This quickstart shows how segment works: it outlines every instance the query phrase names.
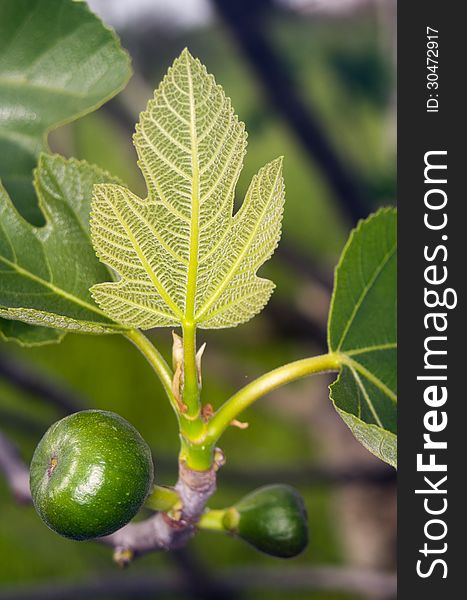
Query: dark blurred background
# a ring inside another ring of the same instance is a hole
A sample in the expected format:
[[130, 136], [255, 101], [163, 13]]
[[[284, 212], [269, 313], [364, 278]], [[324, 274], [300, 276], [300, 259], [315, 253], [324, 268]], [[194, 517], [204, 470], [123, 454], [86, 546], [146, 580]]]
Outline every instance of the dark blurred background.
[[[91, 8], [116, 29], [133, 60], [134, 75], [125, 91], [96, 112], [52, 133], [51, 148], [65, 155], [87, 159], [120, 176], [136, 192], [145, 194], [130, 138], [136, 119], [170, 64], [185, 46], [215, 74], [249, 133], [248, 152], [237, 192], [239, 203], [253, 174], [267, 161], [285, 155], [286, 210], [281, 246], [262, 272], [278, 284], [271, 301], [261, 315], [237, 329], [199, 332], [199, 343], [206, 341], [203, 398], [216, 406], [252, 378], [285, 362], [323, 352], [333, 269], [352, 225], [379, 206], [395, 203], [395, 0], [112, 0], [88, 0]], [[303, 599], [337, 600], [395, 598], [395, 472], [372, 456], [353, 439], [327, 398], [327, 379], [319, 376], [276, 391], [245, 414], [250, 429], [229, 431], [221, 441], [228, 460], [219, 477], [219, 491], [210, 504], [214, 508], [228, 505], [261, 483], [286, 482], [296, 486], [305, 497], [309, 515], [310, 547], [300, 558], [283, 562], [260, 554], [241, 542], [213, 533], [200, 533], [183, 552], [145, 556], [122, 575], [112, 563], [109, 550], [96, 544], [65, 541], [45, 528], [30, 506], [18, 504], [0, 476], [0, 600], [100, 598]], [[3, 430], [26, 462], [49, 424], [68, 412], [90, 407], [115, 410], [135, 425], [153, 448], [159, 484], [175, 482], [178, 445], [176, 423], [160, 386], [143, 357], [123, 339], [68, 334], [62, 344], [26, 349], [0, 342], [0, 420]], [[161, 329], [150, 334], [166, 356], [170, 356], [170, 331]]]

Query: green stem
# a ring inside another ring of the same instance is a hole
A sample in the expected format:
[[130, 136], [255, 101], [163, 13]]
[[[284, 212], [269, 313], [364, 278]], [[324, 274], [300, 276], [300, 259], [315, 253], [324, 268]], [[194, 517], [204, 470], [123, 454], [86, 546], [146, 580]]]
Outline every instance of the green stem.
[[184, 370], [183, 401], [187, 408], [186, 417], [193, 420], [199, 417], [200, 410], [199, 395], [198, 374], [196, 364], [196, 325], [193, 323], [185, 323], [183, 327]]
[[234, 532], [236, 530], [240, 516], [237, 509], [233, 507], [232, 508], [213, 510], [207, 508], [197, 523], [197, 528], [205, 530]]
[[219, 438], [233, 420], [237, 418], [240, 413], [261, 397], [285, 384], [309, 375], [339, 370], [342, 364], [340, 356], [334, 353], [330, 353], [325, 355], [299, 360], [280, 367], [260, 377], [247, 385], [235, 394], [220, 407], [208, 424], [207, 435], [204, 441], [205, 444], [215, 444]]
[[145, 335], [139, 330], [130, 330], [124, 334], [126, 338], [130, 340], [140, 351], [148, 361], [158, 376], [177, 415], [178, 413], [176, 402], [172, 390], [172, 381], [173, 375], [171, 370], [167, 363], [159, 352]]
[[153, 490], [147, 498], [145, 502], [145, 507], [155, 511], [164, 512], [168, 512], [179, 505], [181, 506], [181, 501], [176, 491], [172, 488], [161, 486], [154, 486]]
[[[186, 463], [187, 467], [195, 471], [208, 471], [212, 466], [214, 458], [214, 448], [213, 444], [206, 444], [201, 441], [197, 442], [190, 441], [189, 432], [188, 433], [180, 435], [181, 445], [179, 459]], [[200, 423], [203, 428], [206, 425], [200, 419], [191, 423], [193, 424]], [[183, 420], [181, 424], [182, 428], [184, 425]]]

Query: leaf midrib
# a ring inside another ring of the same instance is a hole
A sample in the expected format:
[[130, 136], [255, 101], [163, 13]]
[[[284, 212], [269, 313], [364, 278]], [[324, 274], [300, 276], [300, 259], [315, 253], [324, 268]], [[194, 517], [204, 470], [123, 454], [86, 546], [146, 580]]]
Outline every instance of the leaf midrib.
[[192, 174], [191, 189], [191, 201], [190, 247], [187, 280], [187, 289], [184, 321], [191, 323], [194, 319], [195, 302], [197, 282], [199, 243], [199, 221], [200, 203], [198, 151], [198, 145], [196, 125], [196, 114], [194, 100], [192, 75], [188, 57], [186, 54], [186, 59], [187, 77], [189, 89], [190, 123], [191, 155]]

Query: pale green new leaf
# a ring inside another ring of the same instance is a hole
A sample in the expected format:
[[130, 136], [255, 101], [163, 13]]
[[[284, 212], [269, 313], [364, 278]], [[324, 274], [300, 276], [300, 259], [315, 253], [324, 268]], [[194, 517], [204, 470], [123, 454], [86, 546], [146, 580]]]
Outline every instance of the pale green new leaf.
[[246, 135], [222, 89], [206, 71], [203, 65], [185, 50], [172, 66], [141, 117], [134, 139], [141, 169], [147, 183], [148, 197], [142, 200], [122, 186], [104, 184], [95, 187], [91, 219], [92, 240], [99, 258], [122, 276], [119, 281], [95, 285], [92, 289], [93, 296], [102, 309], [115, 321], [133, 327], [145, 329], [152, 327], [194, 323], [203, 328], [219, 328], [233, 326], [247, 321], [262, 309], [271, 295], [274, 285], [271, 281], [257, 277], [256, 271], [272, 254], [279, 240], [284, 197], [280, 158], [266, 165], [253, 179], [241, 209], [232, 217], [235, 187], [242, 167], [246, 144]]
[[392, 209], [383, 209], [362, 222], [352, 233], [343, 253], [336, 271], [335, 283], [328, 326], [329, 350], [340, 354], [343, 367], [338, 379], [331, 385], [331, 397], [338, 411], [357, 439], [374, 454], [392, 466], [397, 466], [397, 438], [396, 434], [397, 416], [397, 375], [396, 260], [396, 211]]
[[[116, 182], [115, 178], [98, 168], [81, 161], [42, 154], [35, 174], [34, 183], [40, 207], [47, 223], [42, 227], [34, 227], [22, 217], [13, 205], [4, 188], [0, 184], [0, 316], [8, 319], [21, 321], [28, 324], [89, 333], [110, 333], [123, 329], [111, 321], [94, 303], [88, 287], [109, 278], [109, 272], [96, 258], [90, 242], [89, 221], [89, 207], [92, 187], [95, 182]], [[21, 327], [12, 332], [12, 337], [21, 339], [25, 343], [39, 343], [45, 341], [39, 327], [36, 337], [27, 327], [23, 333]], [[9, 337], [9, 330], [7, 326], [3, 334]]]

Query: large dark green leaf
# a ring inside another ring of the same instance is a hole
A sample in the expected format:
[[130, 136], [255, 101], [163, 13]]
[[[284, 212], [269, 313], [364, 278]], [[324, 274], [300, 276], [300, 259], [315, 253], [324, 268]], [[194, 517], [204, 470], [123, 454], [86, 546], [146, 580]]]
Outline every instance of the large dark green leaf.
[[95, 109], [116, 94], [126, 83], [130, 75], [129, 57], [121, 48], [118, 39], [89, 9], [86, 3], [69, 0], [1, 0], [0, 10], [0, 177], [20, 212], [35, 224], [40, 224], [41, 217], [32, 189], [32, 173], [39, 152], [47, 147], [47, 135], [50, 130]]
[[343, 366], [339, 378], [331, 385], [331, 397], [339, 413], [360, 442], [376, 455], [393, 466], [397, 465], [397, 447], [396, 424], [397, 411], [396, 372], [397, 335], [396, 326], [396, 211], [392, 209], [383, 209], [362, 222], [352, 233], [336, 270], [335, 283], [328, 328], [328, 341], [330, 351], [338, 353]]
[[[120, 328], [108, 319], [92, 300], [89, 289], [93, 285], [109, 279], [110, 273], [97, 259], [90, 242], [89, 219], [89, 204], [94, 183], [119, 183], [116, 179], [96, 167], [73, 159], [67, 160], [59, 156], [41, 155], [34, 181], [40, 208], [47, 223], [41, 227], [35, 227], [25, 220], [16, 210], [4, 189], [0, 185], [0, 316], [25, 323], [67, 330], [95, 333], [113, 332]], [[32, 333], [21, 327], [13, 332], [20, 337], [23, 343], [45, 342], [41, 334], [31, 339]], [[7, 328], [3, 335], [11, 335], [11, 331]]]
[[[86, 3], [69, 0], [3, 0], [0, 4], [0, 177], [13, 202], [24, 217], [37, 226], [44, 223], [43, 216], [38, 207], [32, 183], [32, 172], [40, 151], [47, 148], [47, 135], [50, 130], [95, 109], [122, 89], [130, 76], [129, 56], [122, 49], [116, 35], [104, 26], [98, 18], [89, 11]], [[58, 340], [63, 334], [50, 328], [34, 327], [25, 324], [0, 320], [0, 335], [27, 344], [45, 343]]]

